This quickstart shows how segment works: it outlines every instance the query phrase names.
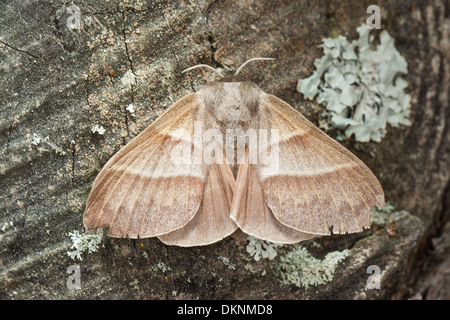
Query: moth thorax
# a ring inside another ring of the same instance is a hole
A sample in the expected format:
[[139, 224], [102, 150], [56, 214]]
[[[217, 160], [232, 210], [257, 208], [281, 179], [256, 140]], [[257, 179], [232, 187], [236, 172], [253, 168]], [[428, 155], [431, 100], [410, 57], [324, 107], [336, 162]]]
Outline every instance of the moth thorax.
[[207, 110], [211, 112], [217, 121], [226, 127], [225, 129], [240, 127], [246, 127], [246, 124], [256, 116], [262, 94], [262, 91], [254, 84], [250, 82], [214, 82], [206, 86], [199, 91], [199, 95]]

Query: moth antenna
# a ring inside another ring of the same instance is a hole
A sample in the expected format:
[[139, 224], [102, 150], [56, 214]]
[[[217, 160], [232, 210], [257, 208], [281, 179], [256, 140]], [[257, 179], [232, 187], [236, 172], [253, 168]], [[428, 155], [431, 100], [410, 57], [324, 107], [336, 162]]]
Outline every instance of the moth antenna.
[[239, 73], [243, 68], [245, 65], [252, 61], [263, 60], [277, 60], [273, 58], [253, 58], [251, 59], [250, 59], [243, 63], [237, 70], [235, 74], [235, 76], [239, 74]]
[[182, 73], [184, 73], [191, 70], [198, 68], [207, 68], [213, 71], [223, 78], [224, 76], [219, 71], [208, 65], [202, 64], [198, 64], [200, 65], [195, 65], [182, 71]]

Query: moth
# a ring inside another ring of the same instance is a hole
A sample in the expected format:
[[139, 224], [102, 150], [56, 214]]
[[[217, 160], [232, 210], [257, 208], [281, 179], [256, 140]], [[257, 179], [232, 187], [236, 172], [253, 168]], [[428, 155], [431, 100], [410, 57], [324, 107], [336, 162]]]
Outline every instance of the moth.
[[184, 71], [200, 67], [211, 69], [220, 75], [220, 79], [206, 84], [198, 91], [182, 97], [147, 128], [116, 153], [105, 165], [96, 178], [88, 199], [83, 220], [86, 229], [108, 228], [108, 235], [112, 237], [142, 238], [157, 237], [167, 245], [196, 246], [212, 244], [240, 230], [249, 235], [271, 242], [289, 244], [324, 235], [354, 233], [369, 227], [371, 207], [384, 205], [384, 195], [381, 185], [368, 167], [353, 154], [318, 128], [284, 101], [263, 91], [255, 83], [242, 79], [238, 72], [249, 62], [271, 58], [253, 58], [241, 65], [233, 76], [225, 77], [218, 71], [206, 65], [197, 65]]

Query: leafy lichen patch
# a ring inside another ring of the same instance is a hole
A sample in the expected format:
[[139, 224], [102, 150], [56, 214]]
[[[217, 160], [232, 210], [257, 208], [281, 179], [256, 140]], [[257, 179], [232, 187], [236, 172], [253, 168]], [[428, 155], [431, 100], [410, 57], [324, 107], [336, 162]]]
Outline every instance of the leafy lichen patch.
[[342, 251], [336, 251], [328, 253], [323, 259], [318, 259], [312, 256], [305, 247], [298, 245], [292, 250], [279, 258], [280, 262], [277, 268], [278, 273], [281, 275], [281, 284], [286, 285], [292, 284], [307, 289], [311, 286], [317, 286], [325, 284], [333, 280], [334, 274], [338, 264], [348, 256], [351, 250], [346, 249]]
[[407, 62], [395, 48], [394, 41], [387, 31], [381, 31], [379, 39], [379, 44], [373, 49], [374, 38], [365, 24], [356, 29], [359, 34], [359, 38], [351, 42], [342, 36], [324, 39], [322, 46], [324, 55], [314, 62], [316, 69], [310, 77], [299, 80], [297, 90], [311, 100], [317, 97], [317, 101], [326, 107], [320, 126], [326, 130], [332, 127], [342, 130], [347, 138], [354, 136], [356, 141], [363, 142], [375, 141], [380, 142], [386, 133], [387, 124], [394, 127], [401, 125], [409, 126], [411, 123], [409, 119], [410, 109], [410, 95], [404, 92], [408, 82], [398, 75], [407, 73]]

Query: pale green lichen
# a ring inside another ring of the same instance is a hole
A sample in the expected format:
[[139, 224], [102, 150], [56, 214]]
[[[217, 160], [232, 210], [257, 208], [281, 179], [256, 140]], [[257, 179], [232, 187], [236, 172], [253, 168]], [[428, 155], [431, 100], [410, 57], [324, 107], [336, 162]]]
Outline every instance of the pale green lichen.
[[295, 285], [307, 289], [311, 286], [317, 286], [322, 285], [332, 280], [336, 269], [339, 263], [349, 255], [350, 250], [346, 249], [342, 251], [336, 251], [328, 253], [322, 260], [312, 256], [305, 247], [298, 245], [292, 250], [279, 258], [280, 262], [277, 268], [278, 273], [282, 276], [281, 283], [284, 285], [294, 284]]
[[64, 155], [66, 154], [66, 152], [62, 150], [62, 148], [58, 146], [50, 140], [51, 139], [47, 136], [44, 138], [40, 136], [35, 133], [33, 133], [33, 138], [31, 142], [32, 145], [36, 146], [42, 151], [48, 151], [44, 148], [38, 146], [44, 144], [45, 144], [52, 148], [57, 154]]
[[75, 249], [67, 252], [70, 258], [74, 259], [82, 260], [82, 256], [83, 252], [87, 251], [89, 253], [96, 252], [99, 248], [99, 246], [103, 238], [103, 233], [102, 229], [98, 229], [95, 234], [80, 234], [80, 232], [76, 230], [69, 233], [69, 235], [73, 243], [70, 249]]
[[164, 273], [168, 272], [166, 271], [171, 271], [172, 269], [163, 262], [161, 261], [159, 261], [153, 268], [154, 271], [159, 270]]
[[394, 206], [389, 203], [386, 203], [386, 205], [382, 207], [374, 207], [371, 212], [371, 223], [372, 223], [383, 226], [391, 223], [398, 220], [403, 217], [409, 214], [407, 213], [409, 212], [402, 210], [397, 210]]
[[132, 116], [134, 117], [135, 115], [135, 111], [136, 111], [134, 106], [131, 102], [126, 109], [131, 115]]
[[382, 207], [375, 207], [371, 210], [371, 214], [370, 218], [372, 223], [379, 225], [384, 225], [388, 224], [393, 221], [392, 220], [392, 214], [395, 210], [395, 209], [390, 203], [386, 203], [386, 205]]
[[277, 255], [276, 247], [282, 247], [282, 244], [278, 244], [269, 242], [264, 240], [261, 240], [252, 236], [249, 236], [248, 239], [249, 242], [246, 249], [249, 254], [253, 257], [255, 261], [259, 261], [262, 258], [267, 258], [270, 260], [274, 259]]
[[92, 133], [98, 133], [99, 135], [103, 135], [105, 132], [106, 130], [102, 127], [104, 126], [98, 125], [96, 125], [91, 128]]
[[354, 135], [356, 141], [364, 142], [373, 141], [380, 142], [385, 135], [387, 124], [396, 127], [400, 125], [410, 126], [410, 96], [404, 92], [408, 82], [397, 75], [407, 73], [407, 63], [394, 46], [394, 41], [387, 31], [381, 32], [378, 44], [374, 49], [372, 45], [374, 38], [365, 24], [357, 28], [359, 38], [349, 43], [344, 36], [324, 39], [322, 45], [324, 56], [314, 61], [316, 69], [309, 78], [299, 80], [297, 90], [305, 95], [305, 97], [312, 100], [317, 96], [317, 101], [326, 107], [320, 125], [324, 130], [334, 127], [343, 131], [348, 138]]
[[136, 84], [136, 77], [132, 70], [128, 70], [122, 77], [121, 80], [121, 84], [122, 82], [123, 86], [127, 87], [127, 86], [131, 87], [131, 86]]
[[139, 290], [139, 281], [140, 280], [136, 279], [132, 281], [128, 284], [133, 288], [131, 289], [138, 290]]
[[232, 270], [236, 270], [236, 266], [235, 264], [231, 262], [229, 258], [223, 256], [219, 256], [218, 258], [224, 265], [228, 267], [228, 269]]

